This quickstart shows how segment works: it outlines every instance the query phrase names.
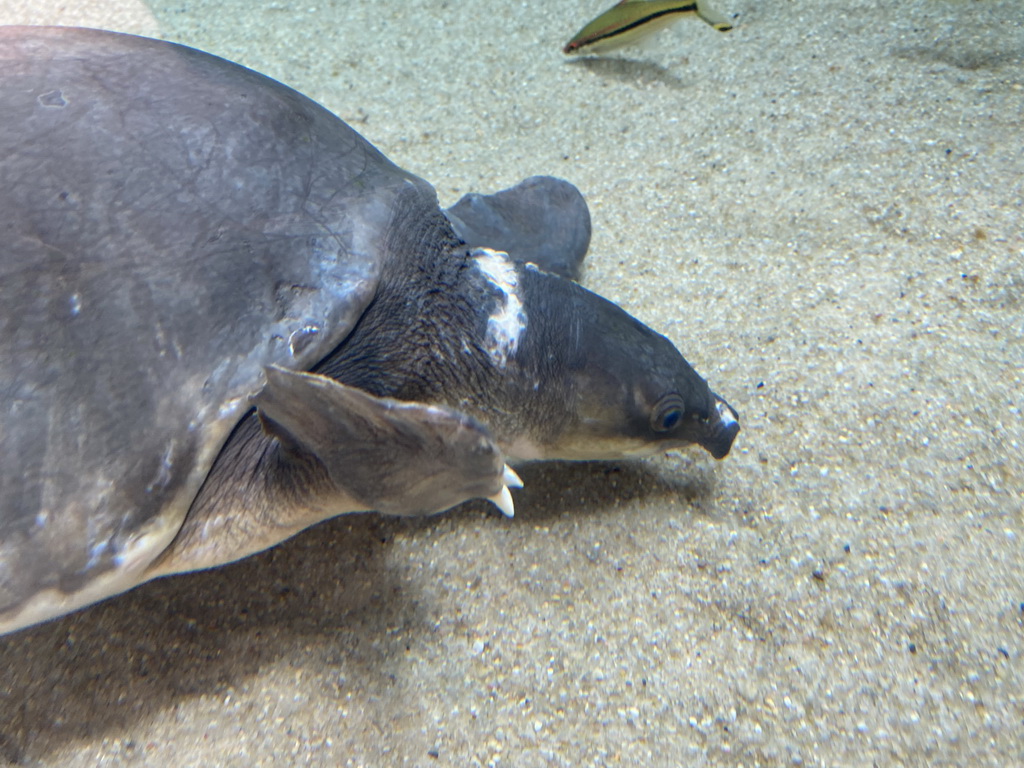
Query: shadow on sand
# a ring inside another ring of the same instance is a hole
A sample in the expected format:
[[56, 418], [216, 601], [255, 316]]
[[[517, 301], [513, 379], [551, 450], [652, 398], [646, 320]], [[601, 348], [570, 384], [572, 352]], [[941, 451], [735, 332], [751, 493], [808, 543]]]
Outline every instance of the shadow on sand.
[[[402, 520], [359, 514], [326, 522], [267, 552], [218, 569], [159, 580], [75, 614], [0, 639], [0, 758], [11, 764], [28, 764], [79, 740], [97, 741], [105, 736], [132, 732], [132, 724], [170, 709], [187, 697], [225, 695], [304, 642], [331, 645], [329, 654], [343, 659], [347, 669], [376, 680], [390, 665], [385, 653], [375, 641], [396, 623], [416, 623], [417, 597], [387, 561], [391, 539], [437, 525], [440, 518]], [[682, 497], [698, 511], [710, 481], [696, 469], [675, 483], [647, 465], [631, 463], [550, 463], [524, 467], [521, 473], [527, 486], [516, 494], [519, 516], [533, 522], [570, 516], [608, 513], [621, 504], [647, 498]], [[464, 526], [489, 504], [477, 501], [450, 515], [452, 526]]]

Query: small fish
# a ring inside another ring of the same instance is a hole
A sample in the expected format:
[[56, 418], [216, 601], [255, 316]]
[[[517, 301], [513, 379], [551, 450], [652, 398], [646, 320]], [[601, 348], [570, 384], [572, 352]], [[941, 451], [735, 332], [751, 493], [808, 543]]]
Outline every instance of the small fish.
[[673, 2], [654, 0], [622, 0], [584, 27], [563, 47], [564, 54], [577, 55], [588, 53], [601, 53], [633, 43], [670, 25], [684, 15], [695, 14], [717, 30], [724, 32], [732, 29], [732, 24], [726, 17], [710, 9], [703, 0], [685, 0], [681, 2]]

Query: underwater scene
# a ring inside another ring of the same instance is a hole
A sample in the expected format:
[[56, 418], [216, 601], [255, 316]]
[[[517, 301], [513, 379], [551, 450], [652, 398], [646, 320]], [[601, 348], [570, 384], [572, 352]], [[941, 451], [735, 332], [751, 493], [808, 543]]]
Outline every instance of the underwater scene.
[[[1024, 7], [1019, 0], [713, 0], [377, 1], [0, 0], [0, 24], [93, 27], [180, 43], [242, 65], [295, 89], [339, 117], [397, 166], [433, 187], [442, 210], [471, 193], [490, 195], [536, 175], [563, 178], [581, 192], [586, 208], [531, 210], [516, 230], [548, 243], [576, 237], [589, 210], [589, 245], [582, 268], [567, 275], [668, 339], [700, 377], [701, 413], [658, 399], [650, 427], [664, 433], [681, 419], [718, 420], [715, 434], [641, 448], [634, 434], [616, 459], [568, 461], [600, 454], [611, 417], [598, 407], [585, 437], [548, 454], [526, 439], [504, 450], [515, 471], [496, 465], [502, 491], [436, 516], [341, 515], [230, 565], [150, 581], [94, 605], [0, 636], [0, 762], [37, 766], [609, 766], [1024, 766]], [[650, 353], [567, 323], [549, 322], [555, 336], [583, 333], [592, 359], [630, 375], [645, 373]], [[517, 300], [511, 267], [485, 248], [475, 262], [510, 309]], [[487, 336], [501, 348], [500, 368], [517, 355], [515, 323], [495, 314]], [[29, 558], [6, 559], [12, 539], [0, 525], [0, 581]], [[537, 397], [566, 386], [561, 375], [537, 375]], [[556, 419], [527, 402], [511, 421]], [[144, 93], [156, 103], [195, 84], [167, 78], [168, 93]], [[631, 402], [647, 396], [632, 382], [615, 391]], [[222, 117], [213, 131], [256, 131]], [[575, 400], [591, 404], [599, 396], [582, 384]], [[531, 310], [559, 316], [555, 300]], [[126, 143], [146, 139], [125, 125]]]

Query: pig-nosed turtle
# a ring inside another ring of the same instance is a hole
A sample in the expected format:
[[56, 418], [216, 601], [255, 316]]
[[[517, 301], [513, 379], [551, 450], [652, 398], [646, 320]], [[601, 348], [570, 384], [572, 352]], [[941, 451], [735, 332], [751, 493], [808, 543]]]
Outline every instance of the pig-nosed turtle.
[[343, 122], [299, 93], [240, 66], [176, 44], [91, 29], [0, 27], [0, 503], [0, 633], [60, 615], [160, 575], [213, 566], [262, 550], [325, 518], [360, 509], [402, 514], [434, 513], [474, 497], [490, 497], [511, 514], [509, 460], [621, 458], [697, 443], [721, 459], [739, 430], [737, 416], [668, 342], [614, 305], [572, 282], [589, 241], [589, 217], [579, 193], [568, 183], [539, 177], [492, 196], [467, 196], [445, 215], [430, 184], [396, 167]]

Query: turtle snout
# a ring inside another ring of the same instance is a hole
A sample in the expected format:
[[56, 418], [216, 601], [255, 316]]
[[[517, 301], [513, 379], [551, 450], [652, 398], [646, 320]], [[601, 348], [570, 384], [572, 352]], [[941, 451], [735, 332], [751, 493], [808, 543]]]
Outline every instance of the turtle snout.
[[728, 454], [735, 438], [740, 430], [740, 426], [737, 412], [723, 399], [713, 392], [714, 408], [704, 426], [704, 434], [698, 443], [716, 459], [722, 459]]

